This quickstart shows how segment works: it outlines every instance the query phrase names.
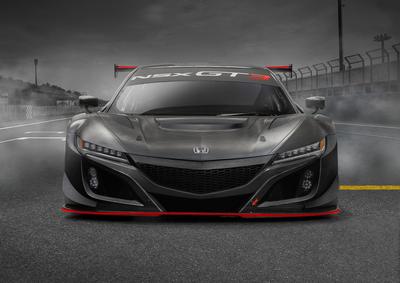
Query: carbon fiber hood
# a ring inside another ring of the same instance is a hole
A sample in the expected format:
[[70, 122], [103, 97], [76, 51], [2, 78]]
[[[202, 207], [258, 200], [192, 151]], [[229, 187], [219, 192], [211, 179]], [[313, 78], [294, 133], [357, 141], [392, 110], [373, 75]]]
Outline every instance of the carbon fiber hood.
[[[303, 114], [296, 114], [279, 117], [176, 117], [163, 117], [141, 116], [131, 117], [120, 115], [100, 113], [99, 117], [109, 131], [113, 133], [125, 152], [132, 154], [153, 157], [200, 161], [245, 158], [269, 155], [275, 152], [283, 142], [291, 136], [308, 117]], [[208, 153], [194, 153], [194, 147], [208, 148]]]

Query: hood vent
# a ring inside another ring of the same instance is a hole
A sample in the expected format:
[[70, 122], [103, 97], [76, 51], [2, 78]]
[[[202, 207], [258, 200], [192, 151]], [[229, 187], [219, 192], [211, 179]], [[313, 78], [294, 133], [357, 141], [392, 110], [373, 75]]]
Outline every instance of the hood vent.
[[161, 129], [168, 130], [194, 131], [219, 131], [234, 130], [243, 128], [246, 126], [248, 119], [246, 118], [224, 118], [216, 117], [192, 118], [186, 117], [184, 118], [156, 118], [155, 120]]

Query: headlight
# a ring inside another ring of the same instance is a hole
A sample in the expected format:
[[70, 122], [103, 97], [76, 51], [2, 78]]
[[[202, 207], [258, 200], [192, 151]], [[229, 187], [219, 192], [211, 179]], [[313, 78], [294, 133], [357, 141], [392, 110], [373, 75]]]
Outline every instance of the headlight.
[[76, 146], [76, 132], [82, 125], [85, 121], [84, 119], [79, 119], [81, 120], [72, 121], [68, 127], [66, 137], [66, 142], [69, 148], [75, 152], [76, 153], [78, 153]]
[[318, 142], [302, 147], [292, 150], [277, 154], [273, 163], [275, 163], [274, 164], [293, 160], [310, 156], [320, 156], [324, 152], [326, 144], [326, 139], [324, 138]]
[[86, 153], [92, 154], [97, 156], [127, 163], [129, 163], [126, 153], [116, 150], [105, 147], [92, 143], [85, 141], [79, 137], [77, 136], [76, 142], [78, 148], [81, 152]]

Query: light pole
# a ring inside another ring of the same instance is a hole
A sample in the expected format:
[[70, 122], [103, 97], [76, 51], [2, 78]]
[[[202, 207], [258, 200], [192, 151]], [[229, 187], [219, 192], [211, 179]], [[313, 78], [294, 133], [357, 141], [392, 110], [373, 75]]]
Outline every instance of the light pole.
[[338, 23], [339, 41], [339, 71], [344, 71], [344, 64], [343, 45], [343, 33], [342, 14], [342, 9], [343, 7], [342, 0], [338, 0]]
[[385, 33], [381, 34], [379, 34], [374, 37], [374, 41], [382, 43], [381, 44], [381, 52], [382, 63], [384, 63], [385, 59], [385, 52], [384, 43], [386, 40], [390, 40], [391, 38], [392, 37]]
[[34, 60], [35, 75], [35, 84], [36, 88], [38, 86], [37, 75], [37, 70], [38, 60], [36, 57]]

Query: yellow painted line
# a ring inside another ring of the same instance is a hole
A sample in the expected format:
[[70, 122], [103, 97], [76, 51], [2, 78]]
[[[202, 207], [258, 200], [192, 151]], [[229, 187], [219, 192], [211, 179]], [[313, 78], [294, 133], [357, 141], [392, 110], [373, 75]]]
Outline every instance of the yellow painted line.
[[340, 190], [400, 190], [400, 185], [341, 185], [340, 188]]

